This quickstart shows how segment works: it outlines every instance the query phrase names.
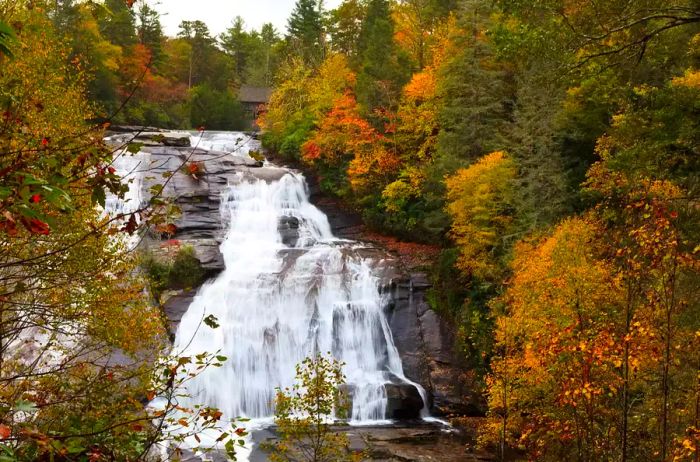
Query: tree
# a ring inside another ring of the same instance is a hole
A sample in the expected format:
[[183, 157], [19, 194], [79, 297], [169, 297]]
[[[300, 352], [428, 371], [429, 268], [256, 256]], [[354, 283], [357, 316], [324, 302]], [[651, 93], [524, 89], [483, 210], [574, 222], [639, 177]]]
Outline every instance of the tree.
[[314, 118], [307, 109], [310, 98], [310, 80], [312, 72], [301, 59], [292, 59], [280, 67], [280, 72], [284, 77], [277, 84], [271, 96], [265, 113], [261, 115], [258, 124], [264, 131], [263, 139], [265, 144], [272, 147], [286, 157], [299, 160], [301, 146], [308, 138], [314, 123]]
[[[134, 263], [115, 236], [120, 228], [95, 207], [104, 201], [106, 190], [122, 195], [124, 190], [111, 165], [112, 153], [102, 143], [102, 129], [85, 123], [92, 116], [78, 62], [67, 63], [70, 43], [61, 39], [42, 10], [21, 10], [10, 17], [21, 29], [13, 48], [14, 61], [0, 65], [0, 105], [4, 114], [0, 128], [0, 192], [0, 243], [0, 398], [0, 425], [3, 429], [0, 453], [15, 460], [32, 460], [65, 457], [88, 458], [90, 453], [118, 459], [137, 457], [152, 434], [145, 422], [152, 418], [137, 404], [151, 384], [150, 367], [137, 359], [164, 346], [163, 328], [158, 310], [144, 302], [140, 278], [134, 269]], [[124, 353], [124, 363], [118, 366], [112, 359], [118, 348]]]
[[244, 20], [238, 15], [233, 21], [232, 25], [220, 36], [219, 41], [225, 52], [230, 55], [234, 63], [234, 71], [237, 77], [237, 80], [241, 81], [243, 76], [247, 61], [249, 57], [250, 47], [248, 34], [244, 30]]
[[294, 53], [302, 59], [307, 64], [312, 66], [321, 62], [324, 58], [326, 45], [324, 37], [324, 30], [322, 22], [322, 18], [321, 3], [316, 0], [297, 0], [294, 8], [288, 20], [287, 29], [287, 38]]
[[420, 70], [431, 62], [431, 52], [436, 51], [441, 52], [435, 45], [435, 41], [441, 39], [443, 26], [449, 22], [449, 15], [452, 5], [440, 5], [434, 0], [405, 0], [400, 2], [394, 7], [392, 15], [396, 25], [396, 41], [406, 52], [410, 57], [413, 64]]
[[[491, 423], [485, 430], [485, 438], [500, 442], [501, 457], [508, 446], [524, 448], [530, 458], [544, 461], [573, 460], [582, 461], [613, 460], [619, 457], [619, 445], [611, 435], [619, 435], [619, 391], [622, 385], [619, 369], [622, 358], [622, 338], [620, 308], [624, 300], [623, 292], [613, 266], [604, 259], [605, 248], [596, 241], [600, 230], [596, 221], [588, 218], [576, 218], [561, 222], [552, 234], [539, 241], [518, 243], [512, 265], [513, 276], [502, 299], [504, 312], [496, 320], [496, 355], [488, 381], [488, 392]], [[632, 342], [640, 355], [644, 355], [644, 342], [648, 340], [646, 327], [640, 324]]]
[[502, 2], [506, 11], [522, 15], [530, 22], [544, 29], [556, 30], [558, 43], [565, 44], [574, 58], [570, 64], [574, 67], [584, 66], [594, 61], [611, 65], [623, 65], [642, 61], [650, 50], [656, 46], [662, 46], [664, 37], [672, 36], [679, 29], [692, 29], [700, 20], [700, 10], [696, 2], [687, 0], [644, 0], [630, 4], [624, 1], [614, 0], [608, 1], [601, 7], [586, 1], [562, 2], [558, 0], [547, 0], [533, 5], [527, 1]]
[[341, 387], [344, 383], [344, 376], [342, 372], [342, 363], [329, 357], [318, 355], [312, 358], [307, 358], [295, 367], [297, 383], [290, 389], [278, 390], [275, 402], [275, 421], [280, 441], [272, 446], [271, 461], [337, 462], [359, 460], [349, 449], [349, 442], [345, 433], [334, 433], [330, 427], [329, 422], [344, 415], [344, 397], [341, 392]]
[[281, 44], [281, 40], [279, 35], [272, 23], [266, 23], [262, 25], [260, 32], [260, 39], [262, 43], [262, 47], [263, 57], [258, 58], [258, 63], [264, 63], [259, 67], [263, 70], [256, 72], [252, 70], [248, 70], [248, 81], [256, 81], [255, 75], [263, 74], [257, 79], [263, 86], [271, 86], [278, 67], [279, 54], [278, 49]]
[[447, 188], [447, 210], [452, 219], [451, 235], [460, 250], [461, 255], [457, 263], [458, 268], [471, 277], [487, 281], [497, 281], [503, 278], [504, 260], [513, 228], [513, 180], [516, 174], [514, 161], [503, 152], [495, 152], [485, 156], [468, 168], [459, 170], [445, 180]]
[[345, 0], [335, 9], [330, 11], [328, 21], [329, 22], [328, 29], [331, 39], [331, 48], [335, 51], [343, 54], [348, 57], [351, 62], [357, 62], [358, 56], [359, 39], [361, 31], [363, 19], [366, 13], [366, 2], [359, 0]]
[[[356, 91], [358, 102], [364, 114], [373, 118], [376, 109], [393, 110], [397, 104], [401, 88], [409, 79], [409, 70], [407, 61], [394, 42], [394, 25], [390, 13], [388, 0], [370, 0], [368, 4], [358, 40], [358, 55], [359, 61]], [[375, 119], [376, 126], [379, 120]]]
[[441, 128], [438, 141], [438, 153], [437, 166], [441, 174], [470, 162], [487, 153], [504, 148], [503, 130], [508, 116], [508, 105], [510, 98], [505, 80], [505, 68], [497, 61], [494, 48], [485, 32], [489, 25], [489, 18], [492, 10], [486, 2], [478, 0], [466, 4], [458, 20], [464, 31], [454, 37], [456, 50], [460, 50], [443, 68], [438, 91], [444, 102], [440, 116]]
[[[396, 113], [395, 131], [392, 135], [401, 157], [402, 168], [397, 179], [386, 186], [382, 193], [384, 210], [392, 215], [388, 222], [397, 223], [396, 228], [410, 230], [425, 227], [425, 217], [429, 215], [424, 189], [428, 170], [435, 159], [440, 124], [438, 118], [443, 102], [437, 95], [438, 75], [445, 62], [446, 57], [454, 51], [449, 32], [455, 25], [453, 20], [447, 20], [440, 37], [434, 37], [429, 62], [421, 71], [414, 73], [411, 79], [403, 88], [400, 103]], [[430, 235], [426, 228], [424, 236]]]
[[191, 91], [190, 112], [190, 121], [193, 126], [200, 127], [205, 127], [212, 130], [242, 130], [244, 127], [243, 112], [243, 108], [237, 98], [230, 90], [218, 91], [211, 88], [207, 83], [195, 86]]
[[150, 51], [154, 66], [158, 66], [163, 58], [163, 46], [164, 36], [162, 30], [162, 26], [160, 22], [160, 16], [157, 11], [152, 8], [144, 1], [139, 3], [137, 14], [137, 21], [136, 25], [137, 35], [139, 43], [147, 47]]
[[191, 21], [183, 20], [179, 26], [178, 36], [184, 39], [190, 46], [188, 78], [188, 89], [204, 80], [204, 76], [207, 75], [205, 62], [207, 63], [212, 54], [214, 41], [210, 34], [207, 25], [200, 20]]
[[60, 32], [63, 37], [70, 42], [70, 59], [80, 62], [87, 80], [87, 89], [90, 100], [96, 102], [108, 114], [112, 114], [119, 106], [118, 95], [116, 91], [118, 80], [116, 73], [119, 67], [119, 61], [124, 51], [121, 46], [114, 44], [104, 37], [100, 29], [100, 7], [93, 4], [66, 1], [60, 3], [53, 13], [55, 30]]
[[135, 17], [134, 13], [125, 0], [105, 0], [104, 7], [106, 11], [106, 15], [98, 19], [101, 35], [111, 43], [124, 49], [135, 44], [138, 41], [135, 33]]

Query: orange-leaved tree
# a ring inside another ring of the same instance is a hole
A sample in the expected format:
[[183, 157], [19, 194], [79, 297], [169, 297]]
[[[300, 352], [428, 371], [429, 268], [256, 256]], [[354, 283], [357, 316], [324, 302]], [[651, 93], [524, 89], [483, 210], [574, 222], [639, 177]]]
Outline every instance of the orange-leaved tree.
[[621, 364], [623, 335], [619, 313], [624, 297], [612, 264], [603, 259], [603, 250], [597, 240], [601, 227], [591, 218], [574, 218], [561, 223], [552, 234], [537, 242], [522, 242], [517, 245], [512, 266], [513, 276], [504, 295], [492, 305], [502, 304], [504, 312], [496, 320], [496, 352], [488, 382], [489, 409], [491, 420], [482, 436], [483, 441], [498, 442], [502, 456], [509, 446], [525, 450], [529, 456], [537, 460], [603, 460], [615, 456], [619, 444], [614, 436], [619, 436], [619, 392], [622, 382], [618, 369]]

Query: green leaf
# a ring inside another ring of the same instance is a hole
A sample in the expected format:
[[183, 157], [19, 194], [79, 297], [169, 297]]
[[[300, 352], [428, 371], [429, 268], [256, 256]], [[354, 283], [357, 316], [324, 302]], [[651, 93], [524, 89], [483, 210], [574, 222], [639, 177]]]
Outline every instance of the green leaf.
[[12, 28], [7, 24], [1, 21], [0, 22], [0, 54], [3, 54], [9, 57], [13, 57], [13, 54], [8, 45], [15, 40], [16, 36]]
[[136, 154], [140, 151], [143, 146], [143, 143], [137, 142], [132, 142], [128, 143], [127, 148], [126, 148], [129, 153]]
[[225, 362], [227, 359], [227, 357], [222, 355], [218, 355], [217, 354], [216, 359], [221, 362]]
[[224, 446], [227, 456], [232, 459], [235, 460], [235, 448], [234, 441], [232, 440], [228, 440], [225, 444]]
[[100, 185], [96, 185], [93, 189], [91, 198], [93, 203], [99, 204], [100, 206], [104, 208], [106, 200], [106, 194], [104, 190]]
[[20, 400], [15, 403], [14, 407], [15, 411], [28, 412], [35, 412], [37, 411], [36, 404], [33, 402], [24, 400]]
[[163, 189], [163, 185], [161, 184], [153, 184], [149, 189], [150, 193], [154, 196], [160, 195]]

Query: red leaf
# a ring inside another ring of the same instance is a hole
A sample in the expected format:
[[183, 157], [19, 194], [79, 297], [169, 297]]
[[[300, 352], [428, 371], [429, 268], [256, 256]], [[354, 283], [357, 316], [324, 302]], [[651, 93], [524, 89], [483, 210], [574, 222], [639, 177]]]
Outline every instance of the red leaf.
[[43, 138], [42, 138], [41, 142], [42, 146], [46, 147], [47, 145], [48, 147], [49, 139], [45, 137]]
[[36, 203], [40, 202], [41, 196], [40, 194], [35, 194], [30, 197], [30, 202], [35, 203]]
[[50, 229], [48, 224], [36, 218], [32, 218], [28, 219], [24, 217], [21, 218], [22, 223], [28, 231], [34, 234], [48, 235], [50, 233]]
[[129, 219], [127, 223], [121, 228], [121, 230], [126, 232], [131, 235], [132, 234], [138, 229], [138, 225], [135, 214], [132, 214]]
[[6, 426], [7, 425], [0, 424], [0, 440], [9, 438], [11, 435], [11, 431], [10, 427]]
[[174, 235], [177, 231], [177, 226], [171, 223], [170, 223], [168, 224], [160, 224], [156, 226], [156, 230], [162, 233], [166, 234], [170, 236]]

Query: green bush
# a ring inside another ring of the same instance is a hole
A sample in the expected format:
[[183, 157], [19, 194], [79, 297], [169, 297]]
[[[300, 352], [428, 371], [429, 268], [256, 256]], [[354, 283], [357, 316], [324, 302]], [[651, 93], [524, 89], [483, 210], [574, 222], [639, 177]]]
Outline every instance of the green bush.
[[151, 290], [158, 299], [162, 292], [169, 289], [173, 290], [178, 289], [188, 289], [196, 287], [204, 281], [206, 274], [199, 261], [194, 254], [194, 249], [190, 246], [182, 246], [172, 258], [158, 258], [151, 254], [146, 255], [141, 261], [141, 265], [150, 283]]

